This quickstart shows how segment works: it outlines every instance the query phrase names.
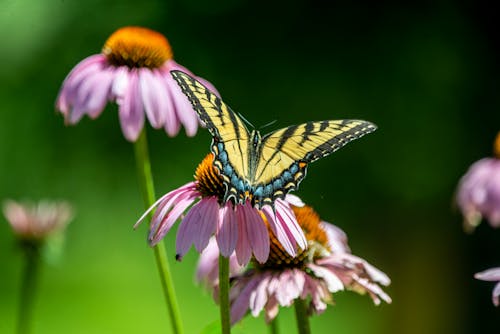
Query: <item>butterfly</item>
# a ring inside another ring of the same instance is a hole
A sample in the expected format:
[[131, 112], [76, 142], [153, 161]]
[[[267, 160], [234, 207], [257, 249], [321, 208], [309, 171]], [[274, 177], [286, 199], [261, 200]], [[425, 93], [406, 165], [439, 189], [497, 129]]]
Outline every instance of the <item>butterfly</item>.
[[361, 120], [327, 120], [294, 125], [272, 132], [263, 136], [256, 130], [249, 131], [245, 125], [243, 119], [234, 112], [213, 92], [206, 88], [203, 84], [184, 72], [175, 70], [170, 72], [213, 137], [211, 150], [214, 155], [214, 165], [222, 177], [225, 188], [224, 203], [230, 200], [243, 205], [249, 199], [252, 205], [258, 209], [267, 204], [274, 208], [274, 201], [279, 198], [283, 199], [288, 192], [295, 190], [306, 175], [308, 164], [332, 153], [351, 141], [377, 129], [373, 123]]

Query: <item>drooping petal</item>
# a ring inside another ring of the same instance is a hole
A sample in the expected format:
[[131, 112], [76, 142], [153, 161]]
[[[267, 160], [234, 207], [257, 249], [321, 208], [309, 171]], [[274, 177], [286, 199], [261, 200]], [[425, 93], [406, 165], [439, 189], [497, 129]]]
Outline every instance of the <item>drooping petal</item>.
[[500, 281], [500, 267], [495, 267], [497, 268], [492, 268], [475, 274], [474, 276], [477, 280], [478, 279], [486, 281]]
[[93, 55], [86, 58], [76, 65], [66, 77], [62, 85], [56, 100], [56, 109], [60, 111], [67, 117], [74, 102], [74, 95], [77, 90], [77, 87], [88, 74], [93, 73], [101, 69], [106, 61], [106, 59], [101, 53], [96, 55]]
[[220, 211], [220, 216], [219, 220], [220, 222], [219, 229], [216, 235], [216, 239], [221, 253], [224, 257], [229, 257], [235, 250], [238, 239], [238, 229], [237, 216], [230, 204], [226, 204]]
[[245, 283], [244, 286], [237, 296], [231, 303], [230, 318], [231, 316], [231, 325], [241, 320], [246, 313], [249, 308], [249, 304], [250, 296], [253, 292], [260, 282], [260, 277], [258, 276]]
[[90, 74], [89, 74], [80, 84], [75, 95], [73, 107], [69, 115], [68, 120], [70, 124], [75, 124], [81, 119], [83, 115], [88, 114], [93, 119], [100, 115], [104, 108], [108, 100], [114, 75], [113, 71], [110, 69], [103, 69]]
[[178, 231], [176, 243], [177, 255], [181, 257], [189, 250], [190, 247], [193, 242], [199, 253], [207, 246], [211, 235], [215, 232], [218, 221], [218, 204], [216, 198], [204, 198], [192, 207], [182, 221]]
[[152, 127], [157, 129], [162, 127], [165, 123], [167, 110], [168, 95], [167, 88], [164, 83], [163, 79], [157, 70], [151, 70], [148, 68], [139, 69], [139, 86], [144, 107], [145, 112]]
[[350, 253], [350, 249], [348, 245], [348, 241], [346, 233], [338, 227], [330, 223], [322, 221], [320, 224], [323, 229], [327, 234], [328, 239], [328, 243], [330, 250], [334, 253]]
[[136, 141], [144, 125], [144, 114], [142, 102], [139, 91], [139, 77], [136, 69], [132, 69], [129, 73], [129, 79], [128, 86], [125, 90], [122, 96], [117, 96], [117, 103], [119, 106], [119, 115], [122, 131], [126, 139], [132, 142]]
[[211, 237], [215, 232], [217, 228], [219, 221], [219, 205], [216, 197], [208, 198], [203, 199], [207, 202], [206, 206], [205, 211], [199, 220], [199, 230], [197, 234], [197, 238], [195, 240], [195, 247], [198, 252], [203, 251], [208, 244]]
[[261, 277], [258, 285], [250, 295], [249, 304], [250, 309], [253, 316], [257, 317], [264, 307], [268, 299], [267, 292], [267, 286], [271, 276], [267, 273], [263, 273]]
[[[159, 223], [155, 220], [150, 231], [149, 239], [151, 247], [155, 245], [165, 236], [176, 221], [180, 218], [183, 213], [193, 202], [194, 198], [187, 195], [183, 195], [172, 209]], [[157, 229], [153, 229], [154, 226]]]
[[267, 261], [269, 255], [270, 247], [270, 243], [268, 231], [262, 219], [257, 210], [252, 207], [248, 202], [246, 205], [241, 206], [243, 210], [245, 218], [246, 233], [248, 237], [249, 243], [255, 257], [258, 262], [263, 263]]
[[238, 241], [236, 245], [235, 251], [238, 262], [241, 265], [245, 265], [249, 262], [252, 253], [252, 249], [249, 243], [248, 236], [246, 232], [245, 220], [245, 216], [241, 204], [236, 207], [237, 220], [238, 224]]
[[313, 272], [316, 277], [323, 279], [326, 283], [329, 291], [332, 293], [339, 291], [344, 290], [344, 286], [342, 281], [331, 271], [327, 269], [317, 265], [311, 264], [307, 265]]
[[492, 300], [494, 305], [498, 307], [500, 304], [500, 283], [497, 283], [494, 288], [492, 295]]

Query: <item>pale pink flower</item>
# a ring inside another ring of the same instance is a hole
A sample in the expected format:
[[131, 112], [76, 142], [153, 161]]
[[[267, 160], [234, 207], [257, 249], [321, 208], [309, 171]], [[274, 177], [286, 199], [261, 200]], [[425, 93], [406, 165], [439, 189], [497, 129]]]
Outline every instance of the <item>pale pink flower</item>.
[[[122, 131], [127, 140], [136, 141], [143, 127], [146, 117], [153, 128], [158, 129], [163, 127], [169, 136], [176, 136], [182, 123], [188, 136], [196, 135], [199, 120], [190, 103], [169, 73], [172, 70], [179, 70], [193, 75], [189, 70], [175, 62], [169, 42], [162, 34], [145, 28], [137, 27], [123, 27], [114, 32], [106, 42], [100, 54], [92, 55], [78, 63], [64, 81], [56, 102], [56, 107], [64, 116], [67, 124], [76, 124], [85, 114], [94, 119], [98, 117], [108, 102], [117, 102]], [[216, 92], [215, 88], [202, 78], [195, 77], [212, 90]]]
[[491, 226], [496, 228], [500, 227], [500, 132], [496, 139], [494, 148], [496, 157], [492, 158], [484, 158], [474, 163], [467, 172], [461, 179], [459, 183], [456, 197], [458, 205], [464, 217], [464, 227], [468, 230], [473, 230], [481, 221], [484, 218], [488, 220]]
[[59, 231], [63, 230], [72, 218], [72, 210], [68, 203], [62, 202], [56, 202], [42, 201], [38, 203], [20, 203], [10, 200], [6, 200], [3, 204], [3, 211], [6, 218], [12, 228], [14, 233], [22, 240], [43, 240], [47, 237]]
[[154, 245], [162, 239], [178, 219], [182, 218], [177, 234], [176, 247], [177, 257], [181, 259], [193, 243], [197, 252], [202, 252], [207, 246], [211, 236], [215, 235], [216, 241], [222, 255], [226, 257], [235, 252], [238, 263], [242, 265], [246, 264], [253, 255], [257, 261], [262, 263], [266, 261], [269, 255], [270, 241], [264, 217], [265, 216], [271, 229], [276, 233], [279, 241], [291, 256], [295, 256], [298, 248], [305, 249], [307, 244], [304, 236], [287, 201], [279, 200], [275, 201], [275, 212], [270, 206], [265, 206], [260, 210], [256, 209], [248, 202], [244, 204], [222, 203], [221, 199], [224, 195], [224, 188], [221, 177], [212, 164], [214, 155], [209, 154], [198, 167], [195, 176], [196, 180], [168, 193], [159, 199], [137, 222], [136, 226], [148, 215], [151, 210], [156, 209], [152, 219], [149, 237], [150, 244]]
[[[290, 307], [298, 297], [309, 301], [309, 313], [320, 314], [325, 310], [328, 303], [333, 302], [332, 293], [347, 289], [362, 293], [368, 293], [377, 306], [382, 300], [390, 304], [391, 299], [378, 285], [390, 285], [389, 277], [362, 259], [351, 254], [347, 242], [347, 238], [344, 232], [335, 226], [320, 220], [318, 215], [308, 206], [303, 207], [292, 207], [298, 222], [305, 234], [308, 241], [308, 249], [299, 253], [295, 258], [285, 254], [271, 232], [271, 251], [268, 261], [262, 264], [256, 262], [251, 269], [246, 269], [231, 264], [232, 255], [230, 259], [230, 273], [232, 285], [230, 290], [231, 312], [231, 323], [237, 323], [249, 310], [253, 316], [258, 316], [264, 309], [266, 321], [271, 321], [277, 316], [280, 306]], [[218, 250], [212, 242], [200, 256], [198, 267], [197, 279], [213, 289], [215, 301], [218, 295]]]
[[492, 294], [492, 299], [493, 303], [496, 307], [500, 305], [500, 267], [496, 267], [498, 268], [493, 268], [486, 270], [482, 272], [476, 273], [474, 277], [477, 279], [487, 281], [493, 281], [497, 282], [497, 283], [494, 288]]

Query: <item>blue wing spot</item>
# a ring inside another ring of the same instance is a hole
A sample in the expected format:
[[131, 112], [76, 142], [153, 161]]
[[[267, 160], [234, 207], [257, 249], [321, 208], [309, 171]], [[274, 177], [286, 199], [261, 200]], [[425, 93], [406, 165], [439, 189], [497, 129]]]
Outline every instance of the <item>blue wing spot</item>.
[[228, 164], [226, 164], [223, 169], [224, 173], [224, 174], [229, 175], [231, 175], [233, 171], [233, 168]]
[[288, 180], [292, 178], [292, 174], [289, 171], [285, 171], [283, 174], [282, 179]]
[[218, 157], [223, 163], [227, 163], [228, 156], [226, 151], [220, 151], [220, 153], [219, 153]]
[[253, 192], [253, 195], [256, 197], [261, 197], [263, 196], [264, 188], [263, 186], [261, 186], [257, 187]]
[[224, 148], [224, 144], [222, 143], [218, 143], [217, 146], [220, 152], [225, 151]]
[[273, 183], [274, 190], [275, 189], [281, 189], [283, 185], [283, 183], [281, 179], [276, 179]]
[[290, 168], [289, 170], [291, 174], [295, 174], [298, 170], [298, 167], [296, 163], [294, 163]]
[[265, 186], [264, 192], [263, 196], [269, 195], [273, 193], [273, 188], [272, 184], [269, 184]]

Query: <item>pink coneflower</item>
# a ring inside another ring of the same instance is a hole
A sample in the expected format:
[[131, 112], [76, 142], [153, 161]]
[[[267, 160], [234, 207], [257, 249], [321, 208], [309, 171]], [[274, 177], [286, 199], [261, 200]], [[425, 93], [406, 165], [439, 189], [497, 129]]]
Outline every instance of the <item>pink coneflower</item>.
[[[286, 252], [292, 256], [296, 256], [297, 248], [305, 249], [307, 245], [303, 234], [287, 201], [279, 200], [275, 201], [275, 213], [270, 206], [265, 206], [260, 210], [253, 208], [249, 202], [243, 205], [222, 202], [225, 190], [222, 178], [213, 165], [213, 154], [209, 153], [199, 165], [195, 174], [195, 180], [163, 196], [141, 217], [136, 225], [140, 223], [152, 209], [156, 208], [151, 225], [149, 237], [150, 244], [154, 245], [162, 239], [178, 219], [183, 217], [177, 233], [176, 250], [179, 260], [186, 253], [193, 243], [198, 252], [203, 251], [209, 242], [210, 237], [215, 234], [218, 246], [222, 255], [226, 257], [235, 252], [238, 263], [242, 265], [246, 264], [253, 255], [258, 262], [263, 263], [268, 259], [270, 247], [270, 241], [264, 217], [266, 217], [269, 225]], [[290, 197], [289, 201], [297, 203], [297, 197]], [[182, 214], [187, 210], [186, 216]]]
[[500, 132], [497, 136], [494, 147], [495, 157], [491, 158], [484, 158], [474, 163], [467, 172], [461, 179], [459, 183], [456, 197], [458, 205], [464, 217], [464, 226], [466, 230], [472, 230], [481, 222], [482, 218], [486, 218], [492, 227], [500, 227]]
[[72, 210], [68, 203], [62, 202], [52, 202], [44, 201], [34, 204], [23, 204], [10, 200], [3, 202], [3, 211], [6, 218], [10, 224], [15, 234], [22, 240], [28, 240], [32, 241], [43, 240], [48, 236], [64, 229], [72, 217]]
[[[289, 256], [278, 242], [270, 230], [271, 250], [268, 260], [264, 263], [253, 262], [252, 268], [245, 270], [234, 265], [230, 267], [232, 276], [230, 293], [231, 305], [231, 322], [236, 324], [249, 310], [255, 317], [264, 309], [266, 321], [270, 322], [276, 317], [280, 306], [291, 306], [297, 298], [309, 301], [309, 312], [317, 314], [322, 313], [326, 308], [327, 303], [332, 303], [332, 293], [346, 289], [362, 293], [368, 293], [377, 305], [383, 300], [390, 304], [391, 298], [376, 284], [389, 285], [391, 280], [385, 274], [369, 264], [364, 260], [351, 254], [347, 242], [347, 238], [344, 232], [336, 226], [323, 222], [312, 208], [307, 206], [299, 207], [292, 206], [298, 222], [305, 234], [308, 244], [308, 248], [299, 252], [296, 257]], [[214, 288], [214, 296], [217, 296], [218, 284], [217, 276], [213, 273], [217, 270], [218, 249], [211, 244], [201, 255], [198, 268], [198, 280]], [[209, 271], [210, 266], [215, 269]]]
[[[93, 55], [80, 62], [65, 79], [56, 102], [56, 108], [62, 113], [69, 124], [75, 124], [86, 114], [93, 119], [100, 115], [108, 101], [116, 102], [119, 107], [119, 118], [123, 133], [128, 141], [136, 141], [144, 125], [145, 115], [154, 129], [163, 127], [169, 136], [176, 136], [182, 123], [188, 136], [194, 136], [198, 127], [198, 118], [187, 99], [169, 73], [172, 70], [179, 70], [191, 74], [189, 70], [174, 61], [172, 50], [168, 41], [162, 34], [143, 27], [123, 27], [114, 32], [105, 43], [101, 54]], [[197, 77], [211, 89], [215, 89], [209, 82]]]
[[498, 268], [494, 268], [486, 270], [482, 272], [476, 273], [474, 277], [477, 279], [487, 281], [493, 281], [498, 282], [495, 286], [493, 291], [492, 294], [492, 299], [493, 303], [496, 307], [500, 305], [500, 267], [496, 267]]

